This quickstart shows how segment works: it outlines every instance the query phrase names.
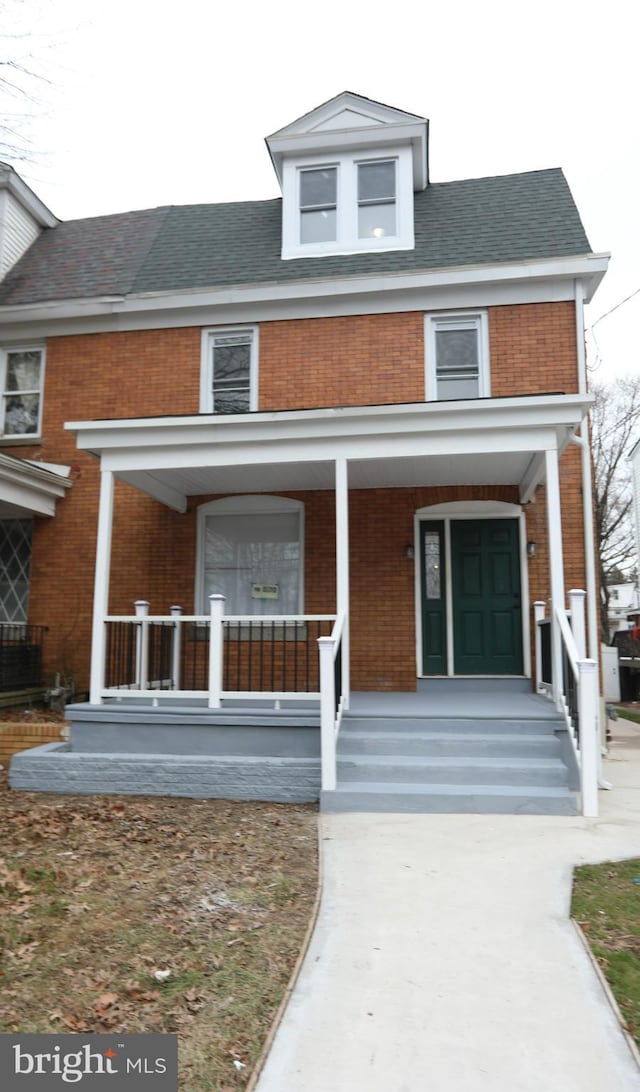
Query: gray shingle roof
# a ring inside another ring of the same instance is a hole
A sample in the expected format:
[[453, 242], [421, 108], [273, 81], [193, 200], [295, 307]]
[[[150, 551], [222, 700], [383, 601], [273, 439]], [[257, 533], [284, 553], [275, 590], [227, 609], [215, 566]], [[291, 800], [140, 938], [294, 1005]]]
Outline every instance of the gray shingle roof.
[[591, 250], [562, 170], [550, 170], [435, 184], [415, 195], [416, 246], [412, 251], [383, 252], [282, 261], [280, 257], [281, 200], [202, 205], [174, 206], [67, 222], [45, 230], [0, 286], [0, 305], [13, 305], [45, 301], [272, 282], [281, 283], [329, 277], [388, 272], [408, 272], [454, 266], [478, 265], [585, 254]]

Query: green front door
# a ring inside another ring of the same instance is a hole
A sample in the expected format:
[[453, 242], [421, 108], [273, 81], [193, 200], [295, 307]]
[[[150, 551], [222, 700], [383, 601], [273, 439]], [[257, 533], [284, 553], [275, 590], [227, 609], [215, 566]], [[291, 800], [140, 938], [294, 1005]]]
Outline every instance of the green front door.
[[479, 674], [488, 675], [520, 675], [523, 670], [521, 595], [518, 522], [510, 519], [489, 519], [485, 520], [451, 520], [451, 566], [454, 674], [459, 675]]

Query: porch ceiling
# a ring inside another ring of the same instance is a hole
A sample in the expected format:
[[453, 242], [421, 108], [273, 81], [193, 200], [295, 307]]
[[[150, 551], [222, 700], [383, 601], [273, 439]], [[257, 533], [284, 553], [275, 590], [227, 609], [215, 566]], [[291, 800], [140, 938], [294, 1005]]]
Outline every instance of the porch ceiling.
[[[120, 471], [116, 477], [154, 496], [167, 488], [185, 497], [213, 493], [249, 493], [333, 489], [335, 481], [334, 463], [326, 461], [247, 465], [185, 469], [169, 468], [158, 471]], [[505, 460], [504, 455], [494, 453], [443, 457], [437, 456], [394, 457], [390, 454], [379, 458], [349, 459], [348, 472], [349, 488], [356, 489], [431, 485], [439, 486], [460, 484], [477, 485], [520, 484], [535, 455], [535, 452], [522, 452]]]
[[396, 487], [426, 485], [518, 485], [523, 498], [542, 478], [545, 450], [562, 450], [593, 401], [589, 395], [551, 395], [522, 398], [486, 399], [454, 403], [427, 403], [249, 414], [225, 417], [205, 416], [71, 423], [65, 427], [76, 432], [78, 447], [100, 457], [103, 469], [175, 509], [184, 510], [189, 496], [225, 493], [334, 489], [336, 459], [347, 461], [349, 488]]

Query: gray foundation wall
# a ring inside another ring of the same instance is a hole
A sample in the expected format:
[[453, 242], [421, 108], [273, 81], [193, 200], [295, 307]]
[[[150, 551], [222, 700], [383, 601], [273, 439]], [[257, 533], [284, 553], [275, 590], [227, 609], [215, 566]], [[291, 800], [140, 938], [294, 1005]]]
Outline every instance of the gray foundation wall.
[[9, 782], [12, 789], [77, 794], [109, 794], [154, 795], [296, 803], [317, 802], [320, 791], [320, 760], [312, 757], [237, 756], [186, 754], [181, 755], [84, 752], [73, 752], [66, 743], [46, 745], [16, 754], [10, 762]]

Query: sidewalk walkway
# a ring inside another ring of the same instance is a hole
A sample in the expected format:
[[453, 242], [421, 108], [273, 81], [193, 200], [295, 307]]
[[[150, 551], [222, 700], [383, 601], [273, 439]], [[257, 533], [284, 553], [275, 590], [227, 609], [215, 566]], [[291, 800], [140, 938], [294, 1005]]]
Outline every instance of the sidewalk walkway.
[[640, 855], [640, 726], [618, 721], [604, 774], [616, 788], [600, 794], [601, 819], [531, 816], [382, 815], [327, 815], [322, 818], [324, 889], [318, 922], [297, 984], [255, 1092], [640, 1092], [640, 1073], [568, 914], [573, 865]]

